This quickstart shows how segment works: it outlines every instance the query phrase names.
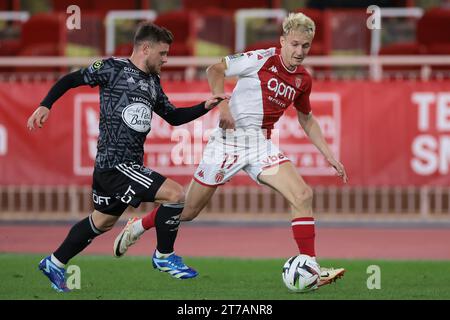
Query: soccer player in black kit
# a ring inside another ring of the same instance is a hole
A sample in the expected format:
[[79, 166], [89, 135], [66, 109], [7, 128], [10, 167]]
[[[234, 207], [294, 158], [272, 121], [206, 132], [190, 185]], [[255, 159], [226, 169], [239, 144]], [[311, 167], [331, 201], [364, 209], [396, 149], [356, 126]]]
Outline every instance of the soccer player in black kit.
[[151, 129], [151, 122], [153, 111], [170, 124], [175, 126], [189, 122], [205, 114], [221, 100], [229, 98], [224, 95], [214, 96], [199, 104], [188, 108], [176, 108], [171, 104], [161, 88], [159, 75], [162, 65], [167, 62], [167, 57], [173, 38], [171, 32], [164, 28], [150, 23], [142, 23], [135, 34], [133, 53], [129, 59], [110, 58], [94, 62], [91, 66], [65, 75], [51, 88], [48, 94], [28, 120], [27, 126], [32, 131], [36, 126], [41, 128], [48, 118], [50, 109], [55, 101], [71, 88], [87, 85], [100, 87], [100, 116], [98, 145], [92, 184], [94, 209], [93, 213], [73, 226], [65, 239], [53, 254], [42, 259], [39, 264], [39, 269], [50, 279], [52, 288], [59, 292], [71, 291], [66, 287], [65, 266], [69, 260], [86, 248], [95, 237], [111, 229], [128, 206], [138, 207], [141, 202], [156, 202], [161, 203], [154, 217], [157, 235], [157, 247], [153, 256], [153, 266], [180, 279], [197, 277], [197, 272], [184, 264], [181, 258], [174, 253], [172, 237], [176, 237], [179, 223], [179, 217], [183, 209], [184, 193], [182, 186], [154, 171], [143, 166], [144, 144], [147, 135]]

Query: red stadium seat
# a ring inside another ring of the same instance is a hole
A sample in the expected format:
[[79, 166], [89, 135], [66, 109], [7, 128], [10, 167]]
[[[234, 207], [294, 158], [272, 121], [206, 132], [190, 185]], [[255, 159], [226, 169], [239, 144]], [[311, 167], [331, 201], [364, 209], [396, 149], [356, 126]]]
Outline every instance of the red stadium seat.
[[66, 15], [62, 14], [37, 14], [32, 16], [28, 21], [23, 24], [21, 39], [21, 50], [19, 51], [19, 55], [36, 55], [59, 56], [64, 55], [66, 42]]
[[196, 10], [201, 11], [210, 8], [222, 8], [223, 2], [223, 0], [183, 0], [183, 9], [186, 10]]
[[[155, 24], [165, 27], [173, 33], [174, 40], [170, 47], [169, 56], [180, 56], [193, 56], [195, 52], [195, 45], [197, 30], [196, 31], [197, 23], [197, 14], [192, 11], [172, 11], [158, 15], [155, 21]], [[184, 74], [185, 67], [173, 67], [163, 66], [163, 71], [165, 75], [174, 74]]]
[[450, 9], [435, 8], [427, 11], [423, 16], [417, 23], [417, 37], [416, 35], [417, 42], [426, 46], [434, 45], [438, 44], [450, 44]]
[[[22, 25], [22, 32], [20, 40], [20, 48], [16, 55], [21, 56], [64, 56], [67, 42], [66, 25], [66, 14], [56, 14], [38, 14], [31, 16], [29, 20]], [[27, 68], [18, 68], [17, 71], [25, 71], [29, 72], [36, 71], [64, 71], [66, 68], [52, 67], [29, 67]]]
[[[450, 9], [434, 8], [435, 9], [428, 10], [417, 23], [416, 41], [412, 43], [402, 43], [394, 44], [381, 48], [379, 55], [419, 55], [423, 54], [430, 55], [443, 55], [450, 54], [450, 37], [448, 36], [450, 33]], [[391, 66], [385, 67], [385, 70], [418, 71], [422, 66], [419, 65], [415, 66]], [[450, 70], [449, 66], [434, 66], [433, 69], [440, 70]]]
[[224, 9], [233, 12], [240, 9], [261, 8], [279, 8], [281, 1], [279, 0], [183, 0], [183, 9], [192, 10], [198, 10], [200, 11], [209, 8]]
[[309, 53], [311, 55], [326, 55], [330, 54], [331, 48], [331, 32], [329, 24], [329, 13], [327, 10], [323, 11], [315, 9], [300, 8], [295, 11], [298, 12], [302, 12], [313, 20], [315, 24], [316, 28], [313, 44]]
[[236, 1], [230, 0], [232, 1], [225, 1], [227, 0], [223, 1], [223, 8], [226, 9], [235, 11], [240, 9], [259, 8], [275, 8], [272, 6], [274, 2], [278, 2], [276, 1], [264, 0], [242, 0]]
[[123, 56], [127, 57], [131, 56], [131, 55], [133, 51], [133, 43], [126, 43], [119, 45], [116, 47], [113, 55], [117, 57], [123, 57]]

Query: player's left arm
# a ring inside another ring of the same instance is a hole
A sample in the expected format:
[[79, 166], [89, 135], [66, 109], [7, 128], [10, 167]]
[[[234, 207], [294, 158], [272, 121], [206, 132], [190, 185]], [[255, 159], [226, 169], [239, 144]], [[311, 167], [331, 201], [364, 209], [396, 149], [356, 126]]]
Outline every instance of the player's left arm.
[[319, 150], [324, 156], [331, 166], [333, 166], [336, 171], [338, 176], [341, 177], [344, 183], [347, 183], [348, 177], [344, 167], [335, 157], [332, 151], [326, 141], [324, 137], [321, 129], [317, 121], [311, 112], [306, 114], [298, 110], [298, 120], [301, 126], [311, 141]]

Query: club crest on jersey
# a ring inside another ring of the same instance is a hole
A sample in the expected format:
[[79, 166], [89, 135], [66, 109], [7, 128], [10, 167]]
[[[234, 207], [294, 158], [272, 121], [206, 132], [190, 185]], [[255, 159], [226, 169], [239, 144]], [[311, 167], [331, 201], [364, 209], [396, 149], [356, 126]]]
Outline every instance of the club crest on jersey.
[[295, 82], [296, 88], [300, 88], [302, 82], [302, 78], [300, 77], [296, 77]]
[[146, 81], [142, 80], [139, 80], [138, 85], [139, 85], [141, 90], [146, 91], [148, 90], [149, 86], [149, 85]]
[[124, 108], [122, 112], [122, 118], [128, 127], [138, 132], [145, 132], [149, 131], [151, 127], [151, 123], [152, 115], [151, 110], [146, 104], [140, 103], [132, 103]]
[[222, 170], [220, 170], [215, 176], [215, 182], [218, 183], [222, 182], [224, 178], [225, 172]]

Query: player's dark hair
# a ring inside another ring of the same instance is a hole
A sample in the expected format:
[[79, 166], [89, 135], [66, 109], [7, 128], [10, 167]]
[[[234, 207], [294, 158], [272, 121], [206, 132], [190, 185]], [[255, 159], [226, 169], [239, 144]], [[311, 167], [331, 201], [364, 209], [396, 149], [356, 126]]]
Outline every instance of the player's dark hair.
[[144, 22], [139, 25], [134, 37], [134, 46], [141, 44], [144, 41], [149, 41], [153, 43], [157, 43], [162, 42], [170, 45], [173, 40], [173, 34], [167, 29], [154, 24], [149, 22]]

